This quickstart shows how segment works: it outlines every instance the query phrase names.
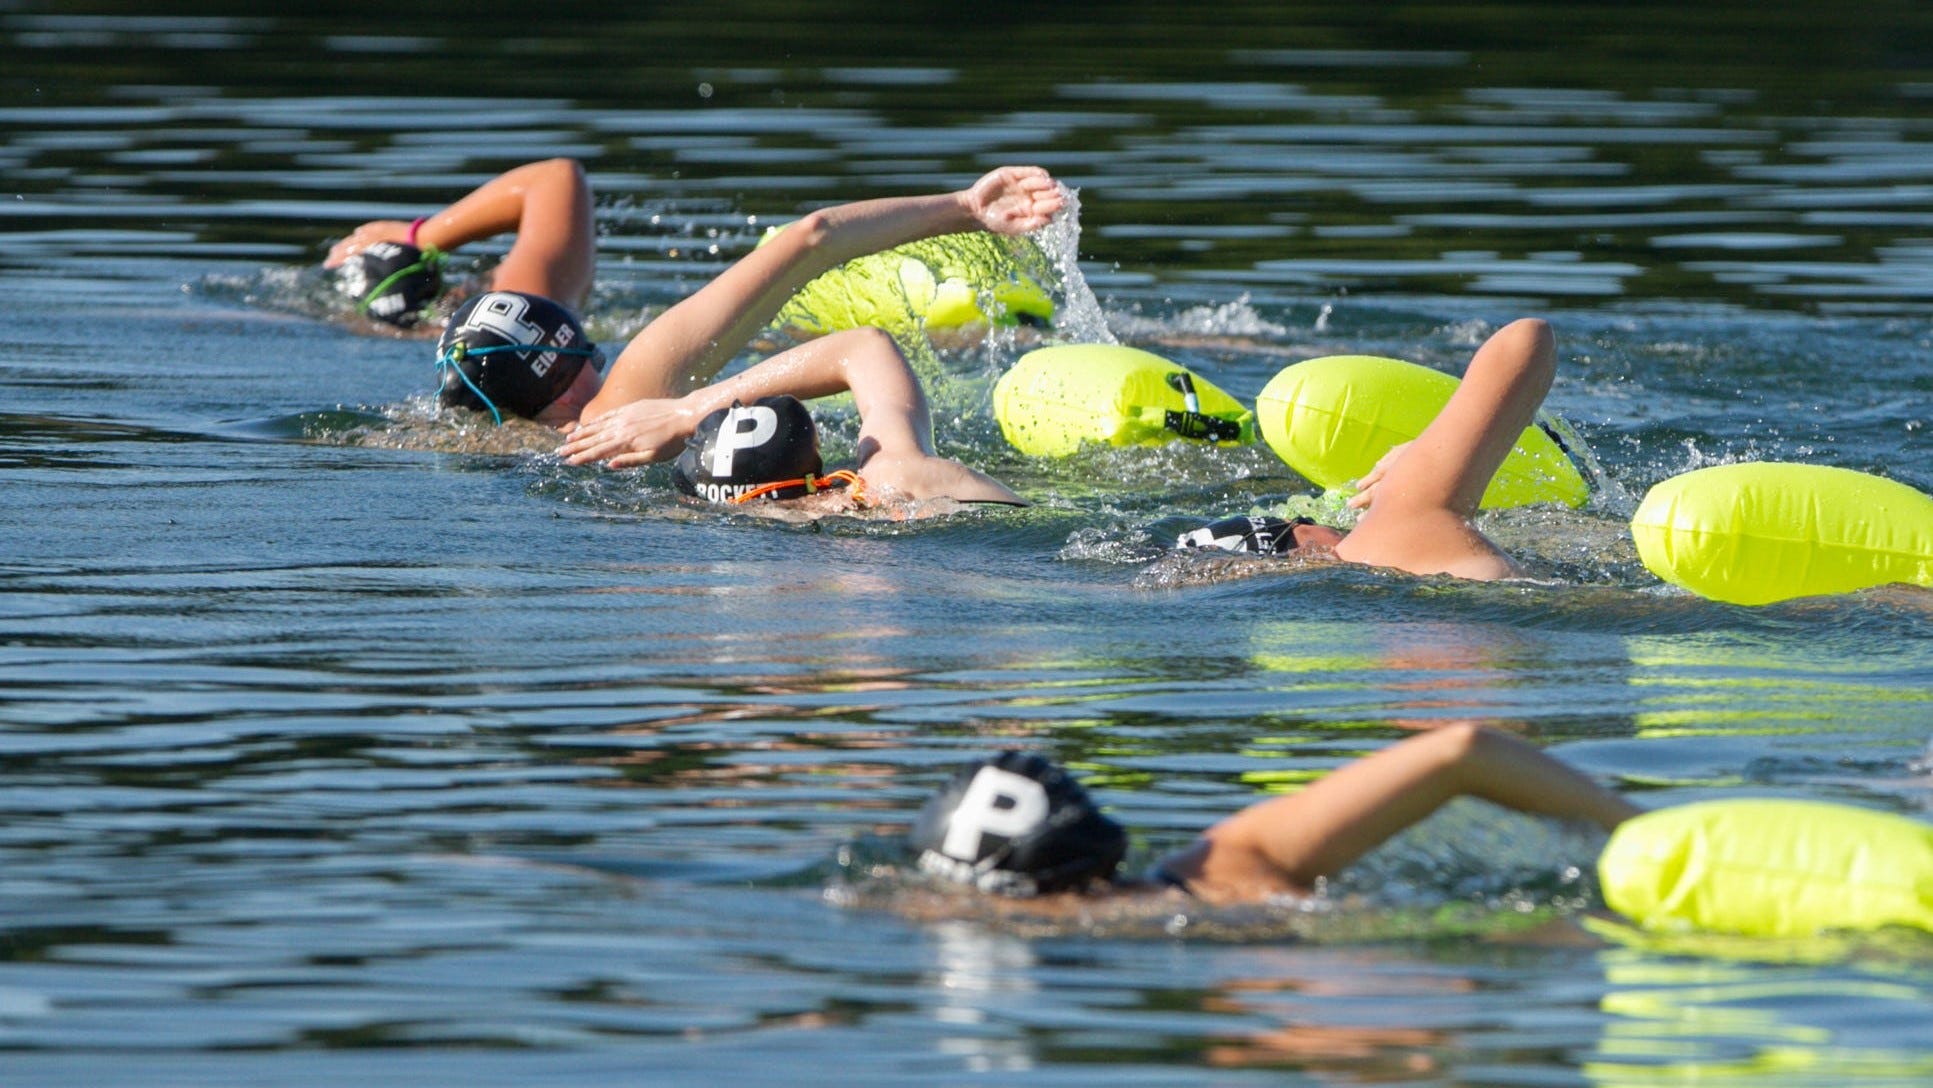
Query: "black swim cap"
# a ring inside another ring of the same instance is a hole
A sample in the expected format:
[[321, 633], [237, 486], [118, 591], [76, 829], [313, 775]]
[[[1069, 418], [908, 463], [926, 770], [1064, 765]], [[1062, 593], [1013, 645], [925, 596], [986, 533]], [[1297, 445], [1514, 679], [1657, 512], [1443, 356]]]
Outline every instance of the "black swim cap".
[[342, 292], [357, 300], [357, 312], [401, 328], [412, 328], [421, 321], [429, 304], [440, 295], [442, 254], [434, 249], [424, 250], [404, 242], [376, 242], [350, 258], [337, 269], [337, 283]]
[[596, 349], [572, 315], [561, 305], [539, 295], [495, 290], [467, 301], [453, 314], [436, 346], [441, 379], [439, 398], [442, 404], [488, 411], [533, 417], [565, 392]]
[[809, 492], [804, 478], [818, 475], [823, 468], [814, 421], [803, 403], [788, 394], [761, 398], [749, 406], [738, 403], [712, 412], [699, 423], [673, 467], [674, 484], [680, 492], [715, 502], [731, 502], [764, 484], [799, 479], [801, 485], [769, 492], [772, 499], [796, 498]]
[[924, 807], [909, 836], [921, 869], [994, 893], [1024, 896], [1074, 889], [1110, 877], [1126, 852], [1126, 831], [1092, 804], [1085, 790], [1065, 771], [1042, 757], [1013, 750], [964, 769]]
[[1235, 552], [1262, 555], [1285, 554], [1295, 549], [1294, 529], [1299, 525], [1314, 524], [1312, 519], [1299, 517], [1291, 521], [1279, 518], [1239, 515], [1217, 520], [1202, 528], [1179, 535], [1175, 547], [1182, 549], [1212, 548]]

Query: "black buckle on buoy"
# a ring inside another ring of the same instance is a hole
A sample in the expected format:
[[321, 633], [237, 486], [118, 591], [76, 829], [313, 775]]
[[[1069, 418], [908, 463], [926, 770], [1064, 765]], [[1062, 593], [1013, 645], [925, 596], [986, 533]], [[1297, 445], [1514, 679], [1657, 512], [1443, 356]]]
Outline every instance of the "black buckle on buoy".
[[1169, 430], [1185, 438], [1221, 441], [1238, 441], [1241, 436], [1240, 423], [1196, 412], [1180, 412], [1171, 410], [1165, 413], [1164, 426]]
[[1201, 413], [1199, 400], [1190, 372], [1179, 370], [1167, 375], [1166, 380], [1170, 387], [1183, 395], [1185, 407], [1183, 411], [1166, 411], [1164, 418], [1165, 428], [1183, 437], [1193, 439], [1211, 439], [1217, 441], [1238, 441], [1241, 435], [1241, 428], [1238, 423]]

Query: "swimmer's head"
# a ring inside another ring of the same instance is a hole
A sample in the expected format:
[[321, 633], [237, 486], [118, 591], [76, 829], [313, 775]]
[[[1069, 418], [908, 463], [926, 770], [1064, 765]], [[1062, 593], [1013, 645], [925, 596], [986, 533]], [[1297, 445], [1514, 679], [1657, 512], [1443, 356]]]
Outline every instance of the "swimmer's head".
[[343, 293], [354, 299], [359, 313], [401, 328], [412, 328], [422, 320], [429, 306], [441, 292], [442, 253], [434, 248], [425, 250], [404, 242], [377, 242], [350, 257], [337, 270], [337, 286]]
[[444, 404], [491, 412], [500, 422], [505, 413], [532, 419], [567, 390], [587, 362], [602, 358], [572, 315], [562, 306], [540, 295], [496, 290], [469, 300], [452, 315], [437, 345], [437, 363], [441, 378], [439, 400]]
[[923, 808], [909, 836], [921, 870], [998, 894], [1026, 896], [1072, 890], [1110, 878], [1126, 852], [1126, 831], [1096, 807], [1081, 786], [1061, 768], [1037, 755], [1010, 751], [964, 769]]
[[1299, 547], [1295, 531], [1298, 527], [1317, 524], [1311, 519], [1302, 516], [1289, 520], [1273, 517], [1238, 515], [1215, 521], [1204, 527], [1180, 535], [1175, 543], [1178, 549], [1217, 549], [1234, 552], [1261, 555], [1287, 554]]
[[[699, 423], [673, 467], [673, 482], [680, 492], [714, 502], [736, 502], [759, 491], [762, 498], [787, 499], [808, 494], [823, 467], [814, 421], [803, 403], [788, 394], [762, 398], [750, 405], [736, 403], [712, 412]], [[790, 485], [766, 489], [777, 482]]]

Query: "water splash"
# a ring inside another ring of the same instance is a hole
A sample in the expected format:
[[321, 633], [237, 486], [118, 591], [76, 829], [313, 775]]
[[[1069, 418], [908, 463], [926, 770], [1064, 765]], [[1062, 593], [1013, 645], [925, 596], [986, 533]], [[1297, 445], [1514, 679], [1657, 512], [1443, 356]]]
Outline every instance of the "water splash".
[[1249, 296], [1245, 294], [1230, 302], [1192, 307], [1170, 317], [1150, 318], [1132, 314], [1119, 314], [1113, 320], [1114, 329], [1134, 340], [1154, 340], [1166, 337], [1178, 337], [1264, 344], [1277, 344], [1290, 338], [1292, 329], [1263, 317], [1252, 305]]
[[424, 392], [400, 402], [354, 411], [340, 408], [299, 414], [279, 426], [300, 432], [292, 436], [316, 444], [369, 448], [512, 457], [542, 456], [554, 451], [560, 440], [557, 431], [541, 424], [513, 417], [498, 425], [485, 413], [440, 407], [433, 393]]
[[1065, 202], [1064, 208], [1047, 226], [1034, 235], [1058, 282], [1061, 294], [1054, 321], [1056, 339], [1068, 343], [1118, 344], [1099, 302], [1079, 267], [1080, 211], [1079, 191], [1063, 185], [1061, 189]]

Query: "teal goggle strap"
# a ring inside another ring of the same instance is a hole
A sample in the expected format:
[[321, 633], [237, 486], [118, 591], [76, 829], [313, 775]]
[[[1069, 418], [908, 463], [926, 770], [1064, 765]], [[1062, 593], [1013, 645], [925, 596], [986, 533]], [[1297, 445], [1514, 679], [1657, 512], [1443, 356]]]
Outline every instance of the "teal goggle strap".
[[447, 368], [453, 370], [466, 387], [487, 407], [497, 425], [503, 425], [503, 414], [492, 399], [485, 393], [458, 363], [471, 356], [485, 356], [499, 353], [536, 351], [591, 358], [600, 353], [596, 347], [565, 347], [536, 344], [506, 344], [478, 347], [471, 347], [458, 343], [439, 355], [435, 363], [438, 374]]

